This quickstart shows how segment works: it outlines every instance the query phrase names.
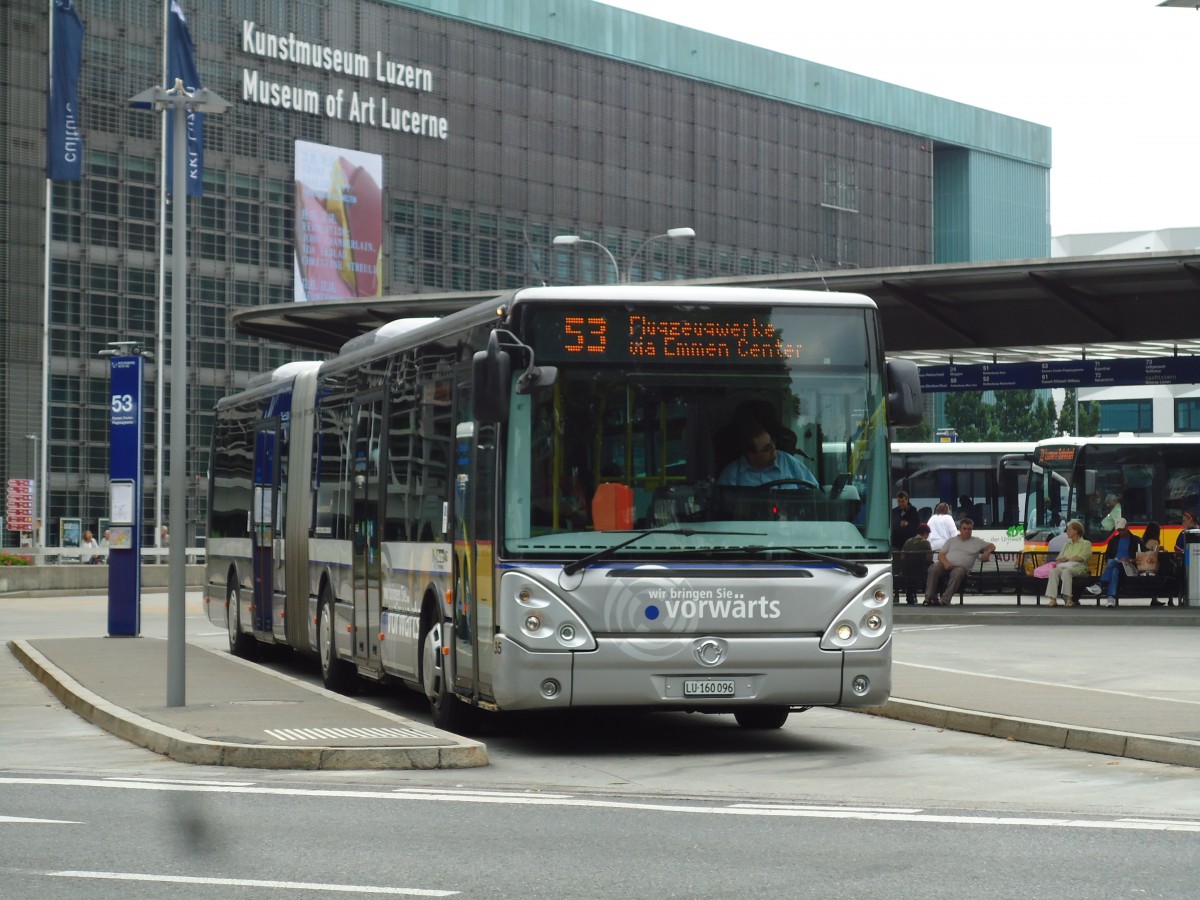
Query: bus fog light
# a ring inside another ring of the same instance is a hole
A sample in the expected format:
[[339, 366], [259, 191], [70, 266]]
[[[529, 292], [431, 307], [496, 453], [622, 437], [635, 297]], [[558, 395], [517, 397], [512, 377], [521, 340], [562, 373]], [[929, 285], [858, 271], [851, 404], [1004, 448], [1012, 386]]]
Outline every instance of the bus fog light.
[[864, 695], [870, 690], [870, 682], [868, 677], [864, 675], [858, 675], [853, 679], [851, 687], [853, 692], [860, 697]]
[[531, 598], [531, 592], [527, 589], [523, 589], [519, 591], [517, 596], [519, 601], [523, 603], [527, 603]]
[[524, 626], [527, 631], [531, 633], [536, 633], [541, 627], [541, 620], [539, 616], [535, 615], [528, 615], [524, 621]]
[[881, 591], [877, 590], [874, 595], [874, 599], [877, 603], [882, 604], [886, 602], [890, 599], [889, 595]]
[[883, 622], [882, 618], [877, 614], [871, 614], [866, 619], [864, 625], [871, 631], [877, 631], [882, 628]]
[[543, 681], [540, 688], [543, 696], [548, 699], [552, 699], [558, 696], [561, 689], [561, 684], [555, 679], [551, 678]]
[[576, 632], [574, 626], [569, 624], [563, 624], [559, 630], [559, 637], [564, 642], [571, 642], [575, 637]]
[[853, 629], [851, 625], [847, 623], [842, 623], [837, 626], [836, 631], [837, 638], [842, 641], [847, 641], [851, 639], [853, 635]]

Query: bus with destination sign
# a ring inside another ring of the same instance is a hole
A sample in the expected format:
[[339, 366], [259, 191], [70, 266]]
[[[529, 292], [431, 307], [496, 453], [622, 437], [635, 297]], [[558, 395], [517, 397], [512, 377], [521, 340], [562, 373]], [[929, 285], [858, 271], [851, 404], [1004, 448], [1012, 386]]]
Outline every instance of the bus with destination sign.
[[1200, 511], [1200, 435], [1117, 435], [1094, 437], [1062, 437], [1039, 441], [1034, 448], [1025, 509], [1026, 550], [1044, 551], [1048, 542], [1072, 519], [1079, 519], [1096, 553], [1103, 553], [1114, 531], [1115, 519], [1123, 517], [1134, 532], [1141, 535], [1148, 523], [1159, 525], [1162, 549], [1172, 552], [1179, 538], [1183, 513]]
[[347, 342], [334, 359], [283, 366], [217, 405], [211, 460], [205, 603], [209, 619], [227, 629], [231, 652], [244, 655], [256, 642], [284, 644], [317, 657], [326, 686], [345, 691], [359, 678], [399, 683], [426, 694], [437, 726], [461, 731], [478, 726], [484, 712], [621, 706], [731, 714], [745, 727], [779, 728], [790, 712], [814, 706], [879, 706], [890, 694], [892, 622], [889, 541], [888, 428], [919, 422], [921, 405], [915, 365], [884, 359], [876, 304], [862, 295], [738, 288], [628, 285], [523, 289], [444, 317], [398, 320]]

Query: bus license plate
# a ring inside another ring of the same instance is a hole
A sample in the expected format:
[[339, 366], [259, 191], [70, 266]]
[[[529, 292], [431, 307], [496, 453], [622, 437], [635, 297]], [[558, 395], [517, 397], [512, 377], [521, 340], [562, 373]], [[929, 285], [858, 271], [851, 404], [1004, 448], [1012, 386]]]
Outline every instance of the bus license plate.
[[731, 679], [698, 679], [696, 680], [685, 680], [683, 686], [683, 695], [690, 697], [722, 697], [735, 695], [735, 682]]

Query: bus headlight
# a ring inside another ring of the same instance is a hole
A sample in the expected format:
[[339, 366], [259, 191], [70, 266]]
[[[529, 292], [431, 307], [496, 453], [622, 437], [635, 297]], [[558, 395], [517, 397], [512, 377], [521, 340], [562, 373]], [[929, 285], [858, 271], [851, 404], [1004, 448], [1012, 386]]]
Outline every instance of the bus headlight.
[[513, 572], [502, 575], [497, 605], [497, 625], [516, 643], [526, 649], [535, 651], [595, 650], [596, 643], [585, 623], [563, 599], [551, 588], [522, 573]]
[[889, 572], [878, 572], [874, 579], [859, 593], [849, 599], [838, 615], [823, 633], [820, 644], [822, 650], [875, 650], [885, 646], [890, 639], [893, 619], [891, 599], [891, 577]]

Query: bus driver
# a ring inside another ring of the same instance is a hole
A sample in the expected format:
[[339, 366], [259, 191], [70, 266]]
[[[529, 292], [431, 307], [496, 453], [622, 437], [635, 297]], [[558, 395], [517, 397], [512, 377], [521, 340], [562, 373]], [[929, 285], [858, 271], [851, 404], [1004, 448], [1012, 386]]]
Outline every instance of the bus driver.
[[759, 422], [748, 422], [742, 430], [743, 454], [728, 465], [720, 474], [717, 484], [728, 486], [754, 487], [781, 480], [802, 482], [814, 488], [820, 488], [817, 479], [805, 464], [790, 454], [777, 448], [774, 438]]

